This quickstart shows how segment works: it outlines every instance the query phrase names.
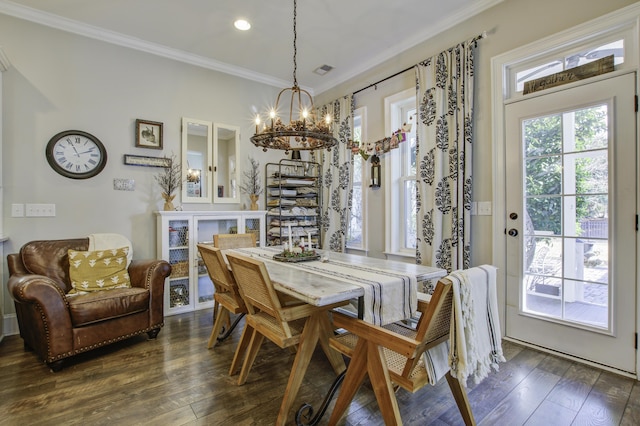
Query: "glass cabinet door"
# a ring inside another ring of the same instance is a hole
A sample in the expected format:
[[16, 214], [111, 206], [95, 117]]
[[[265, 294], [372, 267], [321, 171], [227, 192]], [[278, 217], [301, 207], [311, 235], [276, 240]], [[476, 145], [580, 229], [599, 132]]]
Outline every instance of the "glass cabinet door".
[[213, 235], [218, 234], [238, 233], [239, 221], [238, 217], [204, 217], [196, 217], [194, 225], [195, 229], [195, 234], [194, 253], [196, 257], [194, 264], [197, 268], [195, 275], [195, 289], [197, 293], [196, 308], [203, 304], [213, 303], [214, 286], [209, 276], [206, 268], [197, 249], [197, 244], [209, 244], [213, 245]]
[[171, 265], [172, 271], [169, 278], [168, 293], [168, 308], [171, 310], [190, 310], [193, 303], [192, 295], [190, 290], [189, 279], [189, 221], [185, 219], [168, 220], [168, 261]]

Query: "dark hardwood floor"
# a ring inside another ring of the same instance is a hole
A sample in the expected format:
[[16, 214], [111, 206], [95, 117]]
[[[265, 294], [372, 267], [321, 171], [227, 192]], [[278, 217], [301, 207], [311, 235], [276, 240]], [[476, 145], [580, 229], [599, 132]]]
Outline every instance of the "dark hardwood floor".
[[[236, 329], [231, 337], [211, 351], [206, 346], [212, 323], [210, 310], [166, 317], [164, 328], [156, 341], [146, 341], [146, 334], [73, 358], [60, 373], [53, 373], [30, 352], [25, 351], [20, 336], [7, 336], [0, 345], [0, 425], [120, 425], [143, 424], [172, 425], [270, 425], [275, 421], [294, 355], [266, 341], [245, 384], [239, 387], [227, 373], [241, 329]], [[470, 382], [469, 397], [478, 425], [640, 425], [640, 386], [636, 381], [516, 345], [504, 341], [505, 356], [509, 360], [477, 386]], [[459, 425], [462, 421], [444, 378], [436, 387], [427, 386], [414, 395], [400, 390], [397, 395], [404, 422], [408, 425]], [[320, 349], [315, 354], [296, 402], [296, 408], [304, 402], [319, 404], [335, 375]], [[383, 425], [371, 387], [367, 384], [360, 389], [341, 425]], [[294, 425], [295, 413], [291, 412], [289, 422]]]

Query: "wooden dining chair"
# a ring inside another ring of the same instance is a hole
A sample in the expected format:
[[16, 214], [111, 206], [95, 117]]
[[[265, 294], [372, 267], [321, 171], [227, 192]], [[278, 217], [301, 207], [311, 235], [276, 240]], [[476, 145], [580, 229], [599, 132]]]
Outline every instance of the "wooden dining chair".
[[[399, 386], [413, 393], [429, 383], [429, 377], [423, 361], [423, 352], [449, 339], [453, 297], [452, 284], [449, 279], [441, 279], [437, 284], [430, 301], [418, 300], [418, 309], [421, 314], [415, 329], [402, 323], [395, 323], [381, 327], [337, 312], [332, 313], [335, 327], [347, 329], [349, 332], [330, 339], [330, 346], [351, 358], [340, 392], [328, 424], [335, 426], [347, 409], [367, 374], [370, 380], [386, 426], [403, 424], [394, 391], [394, 384]], [[464, 421], [465, 425], [476, 425], [464, 386], [448, 371], [445, 376]]]
[[246, 306], [240, 294], [235, 280], [224, 259], [220, 249], [207, 244], [198, 244], [197, 246], [201, 257], [204, 263], [215, 288], [214, 297], [214, 301], [217, 307], [214, 311], [214, 317], [213, 328], [208, 341], [208, 346], [209, 350], [215, 346], [224, 324], [227, 323], [229, 333], [232, 328], [230, 321], [230, 314], [234, 314], [239, 315], [246, 314], [247, 310]]
[[214, 246], [221, 249], [230, 249], [239, 248], [256, 247], [256, 235], [252, 233], [247, 233], [243, 234], [213, 234]]
[[341, 302], [327, 306], [317, 307], [300, 301], [296, 303], [284, 303], [284, 298], [274, 288], [264, 262], [251, 258], [233, 253], [226, 253], [227, 258], [248, 311], [244, 330], [233, 359], [229, 374], [234, 375], [242, 362], [240, 373], [238, 380], [238, 385], [244, 384], [262, 343], [265, 337], [283, 349], [291, 347], [298, 344], [307, 318], [315, 313], [343, 305], [347, 302]]
[[[214, 347], [216, 342], [228, 337], [243, 316], [246, 311], [241, 313], [232, 324], [230, 314], [234, 311], [230, 309], [221, 309], [219, 300], [214, 295], [213, 318], [213, 328], [208, 343], [209, 350]], [[256, 247], [256, 239], [255, 234], [213, 234], [214, 243], [213, 246], [222, 250], [226, 249]], [[219, 323], [219, 327], [215, 327], [219, 311], [223, 313], [223, 318]], [[223, 326], [227, 326], [223, 337], [218, 334], [223, 330]], [[219, 291], [214, 280], [212, 279], [216, 292]], [[238, 295], [238, 298], [241, 302], [242, 298]], [[220, 291], [224, 292], [224, 288]]]

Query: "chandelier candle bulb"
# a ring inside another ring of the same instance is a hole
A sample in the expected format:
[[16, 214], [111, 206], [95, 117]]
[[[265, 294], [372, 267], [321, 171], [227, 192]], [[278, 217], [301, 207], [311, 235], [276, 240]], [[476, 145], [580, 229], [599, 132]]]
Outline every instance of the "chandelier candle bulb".
[[256, 129], [255, 134], [258, 134], [259, 130], [258, 131], [258, 127], [260, 123], [260, 118], [258, 114], [255, 119], [255, 123]]

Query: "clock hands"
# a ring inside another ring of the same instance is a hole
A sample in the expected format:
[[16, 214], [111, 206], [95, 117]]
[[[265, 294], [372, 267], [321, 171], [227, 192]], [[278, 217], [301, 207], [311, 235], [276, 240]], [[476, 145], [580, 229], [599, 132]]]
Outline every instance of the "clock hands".
[[76, 155], [77, 156], [79, 157], [80, 155], [77, 150], [75, 146], [72, 141], [68, 140], [66, 141], [70, 144], [74, 151]]

